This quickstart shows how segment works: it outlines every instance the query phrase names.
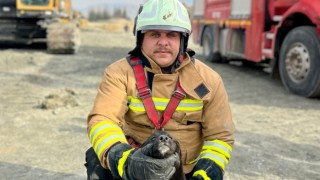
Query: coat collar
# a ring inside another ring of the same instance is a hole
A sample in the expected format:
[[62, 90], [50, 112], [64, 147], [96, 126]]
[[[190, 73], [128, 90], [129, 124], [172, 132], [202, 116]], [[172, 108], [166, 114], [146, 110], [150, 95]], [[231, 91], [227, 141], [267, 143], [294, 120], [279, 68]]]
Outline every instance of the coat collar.
[[[184, 59], [178, 68], [175, 70], [174, 74], [178, 74], [181, 86], [186, 92], [188, 95], [195, 99], [199, 99], [204, 100], [208, 98], [209, 98], [210, 94], [212, 91], [203, 78], [199, 73], [195, 65], [196, 61], [194, 62], [191, 61], [191, 58], [187, 52], [184, 58]], [[145, 66], [147, 72], [151, 72], [155, 74], [162, 74], [161, 67], [157, 64], [149, 57], [142, 51], [142, 53], [147, 60], [149, 62], [150, 66]]]
[[161, 68], [157, 63], [148, 56], [147, 55], [142, 49], [141, 49], [143, 56], [146, 58], [150, 65], [149, 68], [147, 65], [146, 67], [148, 71], [153, 73], [156, 74], [160, 74], [162, 73]]
[[179, 74], [180, 83], [182, 88], [187, 92], [187, 94], [195, 99], [199, 99], [203, 100], [208, 99], [212, 90], [207, 84], [203, 77], [200, 75], [199, 71], [196, 67], [195, 63], [197, 63], [197, 61], [192, 62], [190, 57], [188, 54], [187, 56], [184, 60], [181, 65], [177, 70]]

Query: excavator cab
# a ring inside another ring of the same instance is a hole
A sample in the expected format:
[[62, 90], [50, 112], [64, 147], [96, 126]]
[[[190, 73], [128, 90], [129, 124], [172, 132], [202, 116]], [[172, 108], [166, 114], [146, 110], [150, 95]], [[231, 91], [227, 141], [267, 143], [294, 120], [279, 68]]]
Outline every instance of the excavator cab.
[[72, 11], [71, 0], [17, 0], [17, 6], [18, 14], [21, 16], [28, 16], [28, 15], [32, 16], [36, 16], [36, 15], [44, 17], [48, 17], [63, 18], [67, 18], [71, 19], [72, 17]]
[[46, 42], [48, 52], [58, 54], [72, 54], [78, 51], [80, 43], [80, 31], [78, 27], [77, 21], [73, 18], [73, 14], [71, 0], [0, 0], [0, 42], [7, 42], [31, 44], [35, 42]]

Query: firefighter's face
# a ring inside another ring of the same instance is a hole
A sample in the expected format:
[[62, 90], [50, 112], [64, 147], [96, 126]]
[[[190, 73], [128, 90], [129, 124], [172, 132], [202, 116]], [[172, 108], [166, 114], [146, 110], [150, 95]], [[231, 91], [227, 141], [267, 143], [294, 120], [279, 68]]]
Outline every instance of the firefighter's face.
[[180, 44], [180, 34], [179, 32], [164, 30], [148, 30], [148, 31], [144, 33], [144, 37], [142, 43], [142, 48], [145, 53], [162, 68], [170, 66], [175, 60], [179, 52]]

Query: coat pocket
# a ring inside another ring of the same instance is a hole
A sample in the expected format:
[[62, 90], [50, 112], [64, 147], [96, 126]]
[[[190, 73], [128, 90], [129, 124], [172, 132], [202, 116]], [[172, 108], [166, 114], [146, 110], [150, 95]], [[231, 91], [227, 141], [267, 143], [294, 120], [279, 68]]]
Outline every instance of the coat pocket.
[[187, 149], [186, 154], [186, 164], [190, 165], [192, 164], [196, 164], [199, 159], [200, 155], [199, 157], [201, 149], [201, 145], [199, 146], [197, 146], [192, 149], [191, 148]]
[[172, 116], [172, 120], [173, 118], [176, 122], [186, 125], [192, 124], [196, 122], [204, 122], [204, 121], [202, 117], [202, 111], [196, 111], [188, 112], [176, 111]]

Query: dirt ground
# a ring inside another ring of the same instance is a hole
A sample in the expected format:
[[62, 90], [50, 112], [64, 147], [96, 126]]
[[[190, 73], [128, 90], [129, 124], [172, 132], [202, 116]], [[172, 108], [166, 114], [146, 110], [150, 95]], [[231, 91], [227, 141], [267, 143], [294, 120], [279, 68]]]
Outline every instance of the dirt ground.
[[[82, 45], [78, 54], [74, 55], [57, 55], [47, 54], [42, 44], [30, 47], [23, 46], [15, 47], [1, 46], [0, 55], [0, 133], [0, 180], [33, 180], [37, 179], [54, 180], [75, 180], [86, 179], [84, 163], [84, 153], [90, 145], [86, 132], [86, 117], [90, 110], [96, 94], [97, 86], [102, 77], [104, 68], [115, 60], [125, 56], [135, 43], [132, 33], [117, 32], [111, 33], [104, 30], [84, 29], [82, 33]], [[227, 64], [206, 63], [222, 75], [228, 93], [236, 127], [236, 141], [233, 151], [231, 160], [225, 174], [226, 180], [320, 180], [320, 99], [308, 99], [290, 94], [284, 89], [279, 80], [272, 79], [258, 67], [252, 68]], [[191, 43], [190, 47], [201, 53], [201, 48]]]

